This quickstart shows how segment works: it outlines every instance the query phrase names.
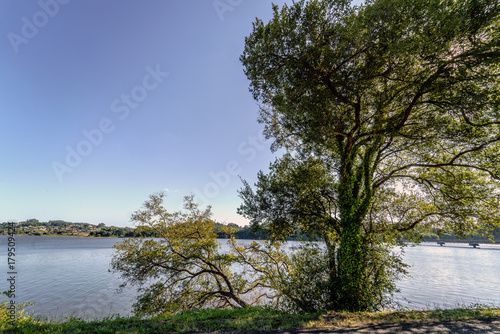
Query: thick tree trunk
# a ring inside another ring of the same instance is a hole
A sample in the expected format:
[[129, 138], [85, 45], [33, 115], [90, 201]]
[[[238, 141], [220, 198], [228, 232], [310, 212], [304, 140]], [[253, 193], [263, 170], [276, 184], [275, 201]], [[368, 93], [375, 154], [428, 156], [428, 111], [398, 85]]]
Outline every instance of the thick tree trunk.
[[365, 271], [366, 271], [365, 255], [363, 251], [363, 246], [362, 225], [358, 222], [353, 222], [350, 224], [346, 224], [342, 231], [341, 240], [338, 253], [338, 283], [339, 283], [336, 303], [341, 309], [349, 311], [365, 311], [369, 309], [369, 302], [365, 295], [366, 290], [364, 286], [366, 283]]
[[363, 221], [370, 207], [372, 198], [371, 179], [372, 181], [371, 163], [373, 156], [373, 150], [362, 152], [361, 157], [358, 148], [354, 147], [350, 137], [349, 140], [339, 139], [340, 147], [345, 153], [342, 157], [339, 179], [339, 205], [341, 225], [340, 240], [337, 257], [337, 273], [338, 277], [337, 286], [337, 293], [335, 303], [337, 309], [351, 311], [366, 311], [370, 309], [372, 302], [369, 295], [367, 271], [367, 264], [363, 236]]

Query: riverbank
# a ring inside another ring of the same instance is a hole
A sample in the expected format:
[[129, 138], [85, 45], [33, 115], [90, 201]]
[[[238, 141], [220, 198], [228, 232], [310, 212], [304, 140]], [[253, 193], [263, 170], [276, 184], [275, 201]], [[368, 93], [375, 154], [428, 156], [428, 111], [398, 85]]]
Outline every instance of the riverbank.
[[[178, 333], [193, 332], [273, 332], [285, 331], [301, 333], [338, 332], [351, 331], [357, 328], [362, 328], [365, 333], [377, 332], [376, 329], [385, 328], [401, 329], [406, 328], [438, 327], [446, 323], [453, 326], [471, 326], [480, 323], [484, 325], [500, 326], [500, 308], [481, 308], [473, 307], [443, 310], [378, 312], [374, 313], [357, 313], [335, 312], [304, 314], [293, 314], [278, 311], [263, 307], [254, 307], [245, 309], [225, 310], [196, 310], [183, 312], [179, 314], [160, 316], [151, 319], [129, 318], [110, 318], [98, 321], [88, 321], [71, 318], [64, 322], [56, 323], [49, 323], [42, 320], [28, 317], [20, 317], [16, 329], [9, 325], [6, 318], [0, 315], [0, 332], [5, 333], [94, 333], [153, 333], [174, 332]], [[394, 331], [382, 331], [387, 334]]]
[[[5, 222], [0, 224], [0, 235], [6, 235], [13, 234], [17, 236], [27, 235], [32, 236], [62, 236], [85, 237], [117, 237], [121, 238], [140, 237], [160, 237], [155, 231], [148, 229], [140, 229], [140, 233], [136, 228], [130, 227], [125, 227], [107, 226], [103, 223], [96, 225], [88, 223], [67, 222], [61, 220], [57, 220], [46, 222], [41, 222], [36, 219], [30, 219], [26, 221], [15, 223], [14, 228]], [[442, 242], [447, 243], [467, 243], [490, 244], [500, 243], [500, 231], [492, 231], [492, 240], [478, 235], [465, 239], [458, 239], [452, 235], [446, 235], [439, 237], [425, 236], [423, 242], [434, 243]], [[254, 232], [250, 226], [241, 227], [233, 223], [225, 224], [214, 222], [214, 232], [221, 238], [227, 238], [226, 233], [222, 232], [222, 227], [230, 227], [235, 229], [234, 235], [238, 239], [244, 239], [259, 240], [266, 239], [266, 235], [262, 229]], [[287, 239], [290, 241], [295, 240], [305, 240], [306, 236], [302, 235]]]

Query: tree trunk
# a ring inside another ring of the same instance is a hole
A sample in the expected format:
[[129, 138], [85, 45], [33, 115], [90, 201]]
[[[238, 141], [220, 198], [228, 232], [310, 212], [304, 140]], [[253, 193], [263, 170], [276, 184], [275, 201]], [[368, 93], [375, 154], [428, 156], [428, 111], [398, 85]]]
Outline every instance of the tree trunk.
[[365, 258], [363, 250], [363, 244], [362, 225], [358, 222], [352, 222], [349, 224], [345, 224], [342, 231], [341, 240], [338, 253], [338, 290], [336, 303], [340, 309], [351, 311], [365, 311], [369, 309], [368, 301], [365, 295], [366, 290], [364, 287], [365, 283]]

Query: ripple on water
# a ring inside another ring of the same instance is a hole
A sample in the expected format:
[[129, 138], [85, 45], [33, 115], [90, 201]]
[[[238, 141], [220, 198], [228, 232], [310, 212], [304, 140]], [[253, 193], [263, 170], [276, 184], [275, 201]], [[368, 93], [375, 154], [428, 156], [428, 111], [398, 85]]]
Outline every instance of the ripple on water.
[[[71, 315], [88, 319], [106, 317], [114, 314], [129, 315], [136, 294], [135, 289], [130, 288], [119, 294], [114, 293], [121, 282], [118, 275], [108, 271], [113, 251], [112, 246], [118, 239], [47, 237], [18, 237], [17, 269], [18, 273], [16, 301], [36, 301], [35, 306], [28, 308], [28, 311], [54, 318], [60, 318]], [[422, 309], [440, 307], [446, 308], [455, 307], [459, 304], [483, 303], [500, 305], [500, 251], [496, 249], [474, 249], [470, 247], [442, 247], [434, 245], [405, 248], [404, 260], [412, 266], [409, 270], [412, 277], [407, 277], [397, 283], [402, 292], [395, 297], [403, 306], [414, 309]], [[6, 280], [0, 280], [0, 292], [8, 289]], [[0, 237], [0, 250], [6, 245], [6, 238]], [[6, 255], [0, 253], [0, 263], [7, 263]], [[227, 243], [221, 242], [222, 247], [227, 247]], [[298, 242], [290, 242], [291, 247]], [[242, 243], [250, 242], [242, 239]]]

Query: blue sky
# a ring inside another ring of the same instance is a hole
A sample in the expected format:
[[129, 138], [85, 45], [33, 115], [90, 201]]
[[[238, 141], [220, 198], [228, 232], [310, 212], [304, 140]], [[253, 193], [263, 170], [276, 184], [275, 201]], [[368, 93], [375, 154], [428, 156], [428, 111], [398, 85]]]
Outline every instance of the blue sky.
[[[160, 0], [140, 1], [118, 0], [99, 1], [53, 0], [29, 1], [5, 0], [0, 3], [0, 138], [0, 222], [37, 218], [42, 221], [57, 219], [131, 227], [130, 214], [141, 207], [149, 194], [167, 189], [166, 208], [180, 210], [183, 196], [194, 193], [202, 204], [212, 204], [215, 220], [247, 224], [235, 211], [241, 202], [236, 192], [242, 185], [239, 176], [253, 183], [259, 170], [266, 170], [274, 156], [269, 149], [270, 143], [262, 140], [262, 125], [257, 123], [258, 106], [252, 98], [239, 58], [255, 17], [268, 21], [272, 13], [272, 1], [262, 0]], [[280, 6], [286, 1], [273, 0]]]

